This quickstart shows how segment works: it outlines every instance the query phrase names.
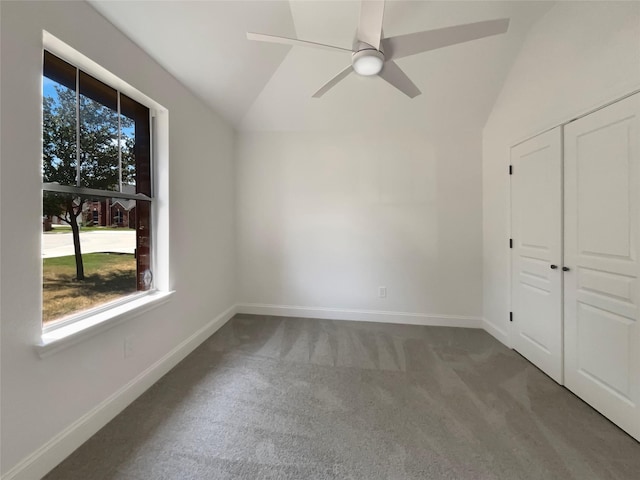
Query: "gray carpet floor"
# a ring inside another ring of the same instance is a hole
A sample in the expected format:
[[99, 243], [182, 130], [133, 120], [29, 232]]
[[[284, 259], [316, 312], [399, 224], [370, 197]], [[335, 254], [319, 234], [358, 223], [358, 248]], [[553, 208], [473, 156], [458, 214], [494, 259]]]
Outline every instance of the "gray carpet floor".
[[528, 479], [640, 479], [640, 444], [519, 356], [480, 330], [238, 315], [56, 468], [45, 479], [78, 480], [125, 479], [129, 480], [264, 479], [503, 479], [507, 480]]

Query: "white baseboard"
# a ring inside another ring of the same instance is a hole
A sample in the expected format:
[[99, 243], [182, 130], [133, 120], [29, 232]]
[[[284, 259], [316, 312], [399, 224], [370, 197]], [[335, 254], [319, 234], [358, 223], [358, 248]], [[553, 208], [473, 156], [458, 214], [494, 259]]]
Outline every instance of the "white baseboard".
[[495, 338], [506, 346], [510, 348], [509, 336], [508, 332], [498, 327], [493, 323], [489, 322], [486, 318], [482, 318], [482, 328]]
[[416, 325], [476, 328], [482, 328], [482, 321], [481, 317], [398, 312], [363, 310], [297, 306], [245, 303], [237, 305], [237, 313], [264, 315], [342, 320], [375, 322]]
[[55, 436], [4, 474], [1, 480], [29, 480], [40, 479], [110, 421], [216, 331], [235, 315], [236, 308], [235, 304], [219, 315], [173, 349], [121, 388]]

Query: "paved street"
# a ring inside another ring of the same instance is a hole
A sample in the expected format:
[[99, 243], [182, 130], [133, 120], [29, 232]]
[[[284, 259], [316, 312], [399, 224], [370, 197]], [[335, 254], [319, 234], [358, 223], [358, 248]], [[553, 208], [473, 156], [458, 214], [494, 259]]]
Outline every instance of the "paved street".
[[[112, 252], [121, 253], [134, 253], [136, 241], [135, 231], [128, 229], [122, 229], [122, 231], [92, 231], [80, 233], [81, 247], [82, 253]], [[42, 257], [47, 258], [65, 256], [74, 254], [74, 250], [72, 234], [70, 233], [43, 233], [43, 240]]]

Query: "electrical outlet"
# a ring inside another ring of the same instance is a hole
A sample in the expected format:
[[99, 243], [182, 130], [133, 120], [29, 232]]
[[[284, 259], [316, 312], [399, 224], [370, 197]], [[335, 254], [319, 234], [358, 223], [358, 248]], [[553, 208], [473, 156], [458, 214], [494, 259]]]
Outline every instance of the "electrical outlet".
[[384, 286], [380, 286], [378, 289], [378, 297], [381, 298], [386, 298], [387, 294], [387, 288]]
[[124, 358], [128, 358], [132, 356], [133, 354], [133, 336], [129, 336], [125, 338], [124, 343]]

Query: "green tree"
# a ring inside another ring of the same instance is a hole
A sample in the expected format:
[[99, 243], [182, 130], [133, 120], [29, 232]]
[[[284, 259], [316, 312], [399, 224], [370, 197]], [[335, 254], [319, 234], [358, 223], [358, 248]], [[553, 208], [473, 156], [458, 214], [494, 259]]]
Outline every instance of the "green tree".
[[[119, 123], [116, 111], [84, 95], [79, 95], [79, 105], [76, 104], [76, 91], [56, 85], [54, 95], [43, 96], [43, 182], [70, 185], [102, 190], [118, 190], [120, 179], [118, 160], [119, 126], [122, 131], [133, 131], [133, 121], [121, 114]], [[85, 277], [80, 242], [80, 226], [78, 222], [88, 198], [76, 195], [45, 192], [43, 199], [43, 214], [50, 217], [55, 215], [71, 226], [73, 239], [76, 265], [76, 279], [83, 281]], [[123, 135], [120, 143], [122, 163], [122, 182], [127, 183], [135, 182], [135, 164], [133, 156], [134, 135]], [[80, 147], [78, 156], [76, 111], [80, 112]], [[80, 163], [78, 180], [78, 159]]]

